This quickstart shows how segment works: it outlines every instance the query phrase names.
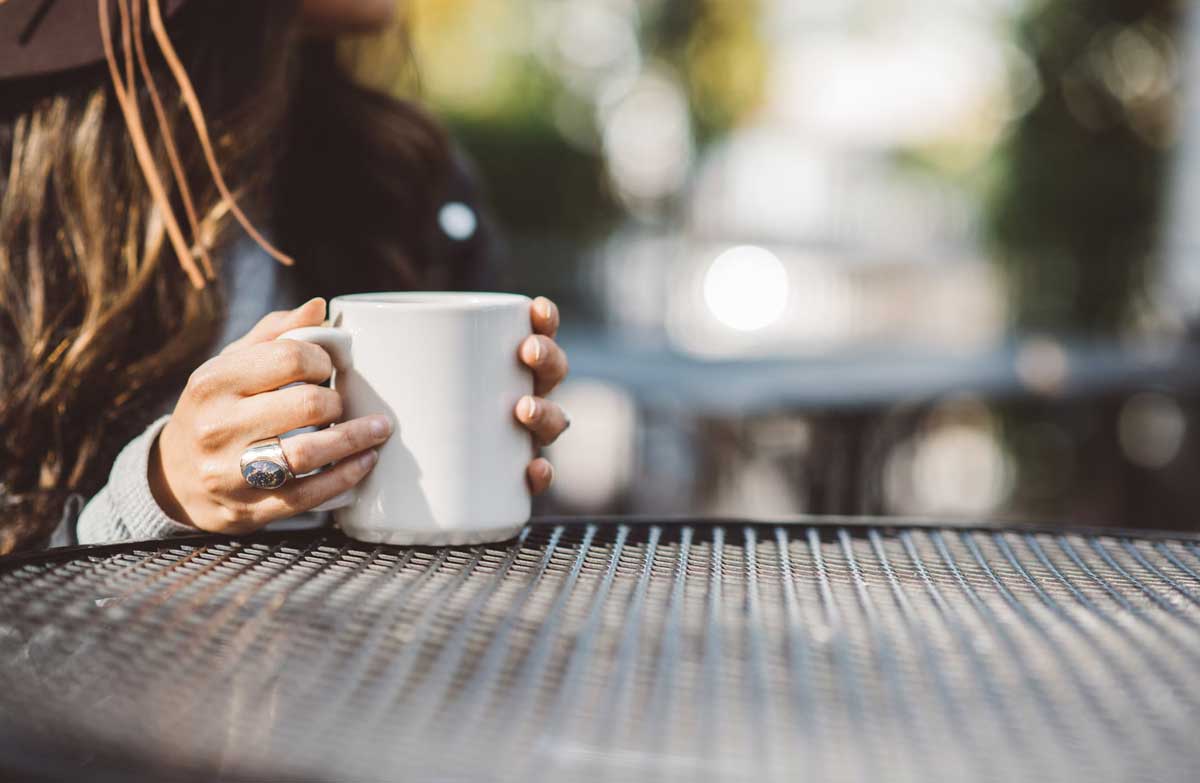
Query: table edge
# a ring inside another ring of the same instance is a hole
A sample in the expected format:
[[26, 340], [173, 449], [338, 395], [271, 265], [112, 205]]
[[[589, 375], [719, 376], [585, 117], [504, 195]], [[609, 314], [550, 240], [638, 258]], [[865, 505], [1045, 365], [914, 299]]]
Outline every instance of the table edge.
[[[593, 524], [607, 526], [669, 526], [689, 524], [699, 526], [812, 527], [830, 530], [845, 529], [893, 531], [903, 529], [961, 531], [965, 532], [1064, 535], [1157, 541], [1175, 540], [1200, 542], [1200, 531], [1091, 526], [1067, 526], [1048, 522], [1024, 520], [983, 520], [975, 518], [842, 515], [799, 515], [746, 517], [725, 515], [564, 515], [536, 517], [529, 523], [535, 527], [582, 526]], [[239, 541], [268, 542], [289, 538], [317, 535], [342, 535], [335, 527], [263, 531], [240, 537], [212, 534], [82, 545], [15, 553], [0, 558], [0, 573], [31, 563], [43, 563], [75, 559], [82, 555], [101, 557], [163, 544], [203, 545]], [[436, 551], [441, 547], [416, 547]]]

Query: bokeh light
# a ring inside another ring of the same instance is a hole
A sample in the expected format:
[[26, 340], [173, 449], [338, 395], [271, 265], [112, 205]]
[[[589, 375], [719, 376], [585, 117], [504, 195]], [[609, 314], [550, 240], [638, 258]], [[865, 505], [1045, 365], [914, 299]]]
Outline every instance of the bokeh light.
[[1064, 347], [1056, 340], [1042, 336], [1026, 338], [1019, 346], [1015, 359], [1015, 370], [1020, 380], [1027, 388], [1040, 394], [1055, 395], [1062, 391], [1067, 381], [1070, 367], [1069, 358]]
[[567, 0], [567, 2], [553, 3], [539, 17], [545, 24], [543, 50], [547, 53], [568, 87], [579, 94], [592, 95], [618, 82], [628, 85], [637, 75], [641, 66], [641, 55], [635, 29], [637, 7], [631, 3], [588, 0]]
[[1134, 395], [1122, 406], [1118, 421], [1118, 435], [1121, 448], [1128, 459], [1139, 466], [1152, 469], [1162, 468], [1171, 463], [1179, 452], [1186, 434], [1187, 422], [1184, 412], [1177, 401], [1166, 395], [1155, 392], [1143, 392]]
[[771, 325], [779, 319], [788, 305], [790, 289], [787, 271], [777, 256], [764, 248], [753, 246], [739, 246], [728, 249], [715, 258], [704, 276], [704, 301], [715, 318], [723, 324], [738, 331], [755, 331]]
[[692, 157], [691, 131], [687, 101], [678, 84], [664, 73], [647, 73], [622, 94], [606, 96], [606, 102], [600, 107], [603, 143], [610, 174], [619, 195], [633, 205], [667, 196], [682, 186], [687, 176]]
[[981, 29], [940, 13], [936, 19], [923, 17], [867, 28], [861, 36], [846, 36], [838, 28], [826, 35], [812, 34], [784, 54], [773, 87], [784, 95], [778, 102], [793, 124], [825, 138], [886, 147], [909, 142], [925, 142], [933, 138], [973, 136], [990, 142], [1011, 116], [1006, 50], [1002, 43]]
[[477, 228], [478, 220], [474, 211], [468, 206], [460, 202], [448, 202], [439, 209], [438, 218], [439, 226], [449, 238], [459, 241], [464, 241], [473, 236]]
[[975, 398], [960, 398], [941, 403], [928, 417], [923, 427], [910, 438], [896, 445], [889, 456], [884, 471], [884, 491], [888, 508], [895, 513], [945, 515], [971, 515], [992, 512], [999, 508], [1011, 492], [1014, 476], [1012, 459], [1000, 440], [996, 420], [985, 404]]

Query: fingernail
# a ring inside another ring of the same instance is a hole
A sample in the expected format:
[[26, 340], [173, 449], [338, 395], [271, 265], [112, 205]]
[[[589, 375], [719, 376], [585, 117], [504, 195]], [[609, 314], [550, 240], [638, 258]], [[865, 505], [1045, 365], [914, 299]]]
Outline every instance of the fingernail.
[[382, 439], [388, 436], [392, 429], [391, 421], [385, 416], [380, 415], [371, 417], [369, 421], [369, 429], [372, 436], [377, 439]]
[[543, 297], [538, 297], [535, 303], [535, 308], [538, 314], [543, 318], [548, 319], [552, 317], [552, 305], [550, 301]]
[[537, 364], [541, 361], [541, 341], [536, 337], [530, 337], [526, 342], [526, 354], [533, 354], [529, 358], [530, 363]]
[[378, 453], [374, 449], [370, 449], [362, 454], [360, 458], [362, 467], [365, 469], [369, 469], [374, 466], [378, 458]]
[[554, 480], [555, 474], [554, 468], [552, 463], [546, 462], [545, 465], [545, 478], [547, 485], [551, 484]]
[[537, 401], [531, 396], [526, 395], [520, 400], [520, 411], [522, 419], [529, 422], [533, 421], [537, 415], [538, 411]]

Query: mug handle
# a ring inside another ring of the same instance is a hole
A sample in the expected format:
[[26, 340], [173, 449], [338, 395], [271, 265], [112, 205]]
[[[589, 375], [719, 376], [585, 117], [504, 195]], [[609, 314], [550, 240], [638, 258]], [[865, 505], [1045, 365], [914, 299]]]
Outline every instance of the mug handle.
[[349, 370], [353, 365], [351, 348], [352, 340], [350, 334], [344, 330], [331, 327], [317, 326], [315, 327], [303, 327], [290, 330], [281, 335], [276, 339], [287, 339], [307, 342], [315, 344], [326, 350], [330, 357], [335, 368], [340, 371]]
[[[331, 327], [301, 327], [286, 332], [275, 339], [288, 339], [312, 343], [321, 347], [329, 354], [335, 369], [340, 372], [348, 370], [353, 366], [351, 346], [352, 342], [350, 334], [343, 330]], [[312, 509], [314, 511], [328, 511], [352, 505], [357, 498], [353, 489], [338, 495]]]

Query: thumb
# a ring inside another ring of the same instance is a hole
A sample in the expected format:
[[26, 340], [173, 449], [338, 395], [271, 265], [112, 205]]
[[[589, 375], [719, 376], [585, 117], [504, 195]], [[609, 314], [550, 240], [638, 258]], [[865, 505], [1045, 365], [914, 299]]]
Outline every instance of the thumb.
[[291, 310], [271, 312], [262, 318], [247, 334], [225, 347], [221, 353], [226, 353], [256, 344], [273, 340], [291, 329], [322, 324], [326, 314], [326, 301], [320, 297], [316, 297]]

